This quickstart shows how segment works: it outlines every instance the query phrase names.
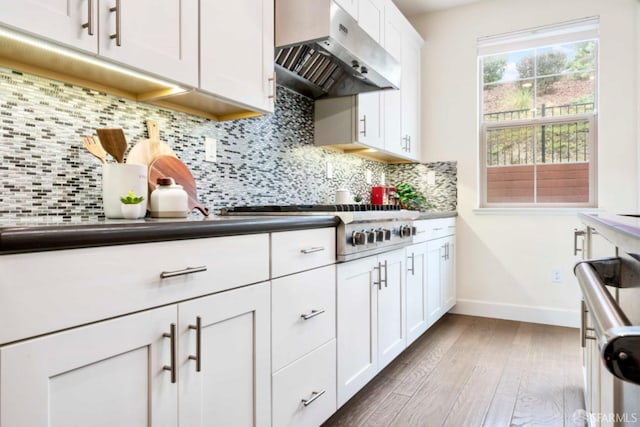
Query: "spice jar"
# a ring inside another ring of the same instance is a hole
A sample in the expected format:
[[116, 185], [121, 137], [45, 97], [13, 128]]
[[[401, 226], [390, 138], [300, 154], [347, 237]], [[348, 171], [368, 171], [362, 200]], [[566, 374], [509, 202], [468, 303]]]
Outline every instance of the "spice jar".
[[157, 185], [155, 190], [151, 194], [150, 201], [150, 205], [151, 216], [155, 218], [183, 218], [187, 216], [188, 212], [188, 197], [186, 192], [181, 185], [176, 184], [173, 178], [169, 177], [157, 178]]

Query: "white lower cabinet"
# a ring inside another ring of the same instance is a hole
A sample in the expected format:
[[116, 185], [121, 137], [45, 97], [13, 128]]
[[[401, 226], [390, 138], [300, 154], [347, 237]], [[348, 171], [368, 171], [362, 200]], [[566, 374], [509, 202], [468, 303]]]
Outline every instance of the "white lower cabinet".
[[273, 426], [310, 427], [319, 426], [336, 411], [336, 341], [334, 339], [277, 372], [273, 376]]
[[270, 347], [269, 283], [263, 283], [92, 324], [2, 347], [0, 351], [0, 425], [4, 427], [61, 426], [139, 426], [270, 425]]
[[365, 258], [338, 265], [337, 276], [337, 345], [338, 363], [337, 367], [338, 389], [338, 407], [340, 407], [368, 382], [385, 366], [406, 348], [405, 290], [404, 269], [405, 250], [401, 249], [380, 255]]
[[273, 426], [319, 426], [336, 411], [336, 344], [335, 340], [336, 298], [336, 265], [329, 265], [272, 280], [272, 392]]
[[429, 319], [427, 277], [427, 247], [426, 243], [418, 243], [407, 248], [406, 287], [406, 300], [407, 346], [413, 342], [426, 331], [429, 325]]
[[179, 338], [180, 348], [178, 354], [179, 376], [179, 425], [191, 427], [212, 426], [270, 426], [270, 408], [270, 291], [268, 282], [237, 289], [179, 304]]
[[171, 339], [163, 336], [178, 319], [175, 305], [147, 311], [6, 346], [0, 349], [0, 427], [64, 426], [174, 426], [178, 425], [177, 384], [171, 383], [171, 371], [162, 370], [164, 366], [171, 366]]

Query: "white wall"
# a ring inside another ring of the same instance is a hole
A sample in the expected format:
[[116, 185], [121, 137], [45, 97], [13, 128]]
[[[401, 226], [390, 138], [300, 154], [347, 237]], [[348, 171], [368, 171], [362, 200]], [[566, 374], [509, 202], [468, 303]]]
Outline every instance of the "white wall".
[[[425, 40], [422, 61], [422, 146], [427, 161], [458, 161], [458, 217], [457, 272], [459, 302], [456, 310], [463, 313], [564, 325], [578, 325], [579, 289], [571, 271], [574, 263], [572, 230], [580, 225], [575, 212], [517, 213], [480, 213], [473, 210], [477, 207], [478, 169], [478, 98], [476, 44], [478, 37], [486, 36], [596, 15], [600, 15], [600, 31], [598, 161], [598, 190], [600, 208], [613, 213], [635, 211], [638, 206], [638, 110], [636, 100], [639, 95], [638, 64], [638, 0], [484, 0], [478, 3], [416, 17], [411, 21]], [[562, 268], [563, 284], [551, 284], [551, 268]]]

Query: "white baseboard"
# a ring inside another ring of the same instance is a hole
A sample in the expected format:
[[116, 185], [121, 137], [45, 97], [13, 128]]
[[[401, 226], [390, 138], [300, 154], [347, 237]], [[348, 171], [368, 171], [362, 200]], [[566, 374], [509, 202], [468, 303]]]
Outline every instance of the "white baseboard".
[[450, 312], [458, 314], [501, 319], [527, 322], [577, 328], [580, 326], [580, 315], [579, 311], [565, 310], [543, 307], [537, 307], [472, 300], [458, 299], [456, 304]]

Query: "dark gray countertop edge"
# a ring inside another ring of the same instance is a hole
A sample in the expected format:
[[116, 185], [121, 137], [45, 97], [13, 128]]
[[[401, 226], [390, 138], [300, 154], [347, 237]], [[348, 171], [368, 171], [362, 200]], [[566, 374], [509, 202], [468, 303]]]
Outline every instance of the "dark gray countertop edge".
[[421, 220], [435, 219], [442, 218], [447, 218], [454, 217], [458, 216], [457, 211], [451, 211], [449, 212], [421, 212], [419, 217], [416, 219]]
[[297, 217], [243, 218], [220, 221], [191, 221], [177, 222], [108, 224], [14, 227], [0, 228], [0, 255], [16, 253], [22, 253], [116, 245], [214, 237], [299, 230], [337, 226], [339, 220], [333, 216], [301, 216]]
[[615, 217], [605, 217], [594, 214], [578, 213], [579, 219], [586, 225], [596, 230], [602, 236], [610, 242], [636, 259], [640, 259], [640, 228], [632, 225], [623, 223], [624, 217], [617, 221]]

